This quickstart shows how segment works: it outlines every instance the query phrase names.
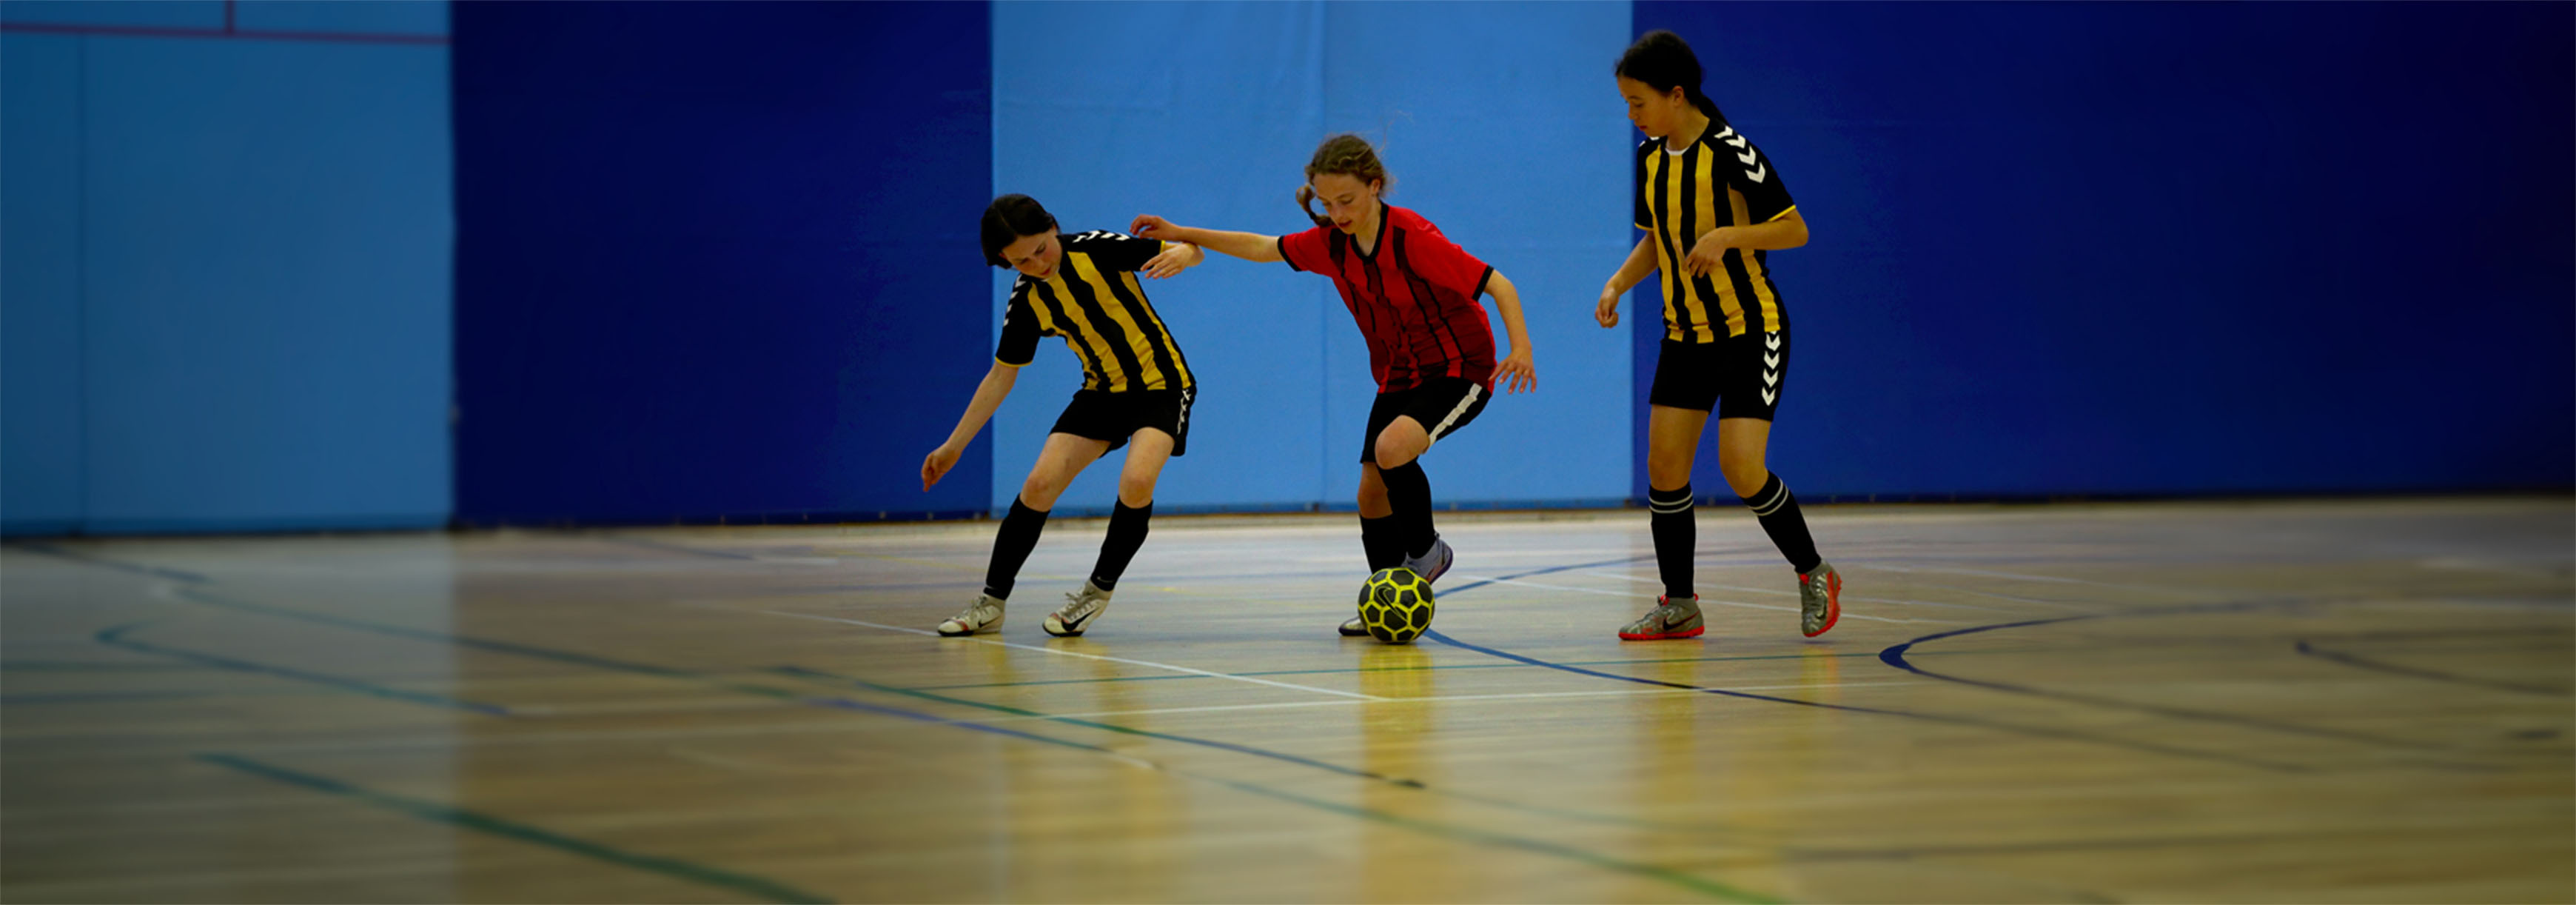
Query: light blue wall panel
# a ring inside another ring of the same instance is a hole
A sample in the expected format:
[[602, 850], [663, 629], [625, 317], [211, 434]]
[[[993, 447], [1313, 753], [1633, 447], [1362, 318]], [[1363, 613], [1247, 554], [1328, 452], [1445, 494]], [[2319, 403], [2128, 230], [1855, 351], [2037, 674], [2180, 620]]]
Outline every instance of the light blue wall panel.
[[235, 25], [241, 30], [348, 34], [423, 35], [444, 35], [448, 33], [448, 4], [442, 0], [367, 0], [361, 3], [344, 0], [244, 0], [236, 6]]
[[[1359, 130], [1383, 142], [1400, 185], [1392, 201], [1420, 211], [1521, 285], [1539, 358], [1541, 392], [1497, 400], [1477, 424], [1426, 459], [1442, 504], [1604, 501], [1627, 496], [1629, 353], [1623, 337], [1589, 323], [1597, 287], [1624, 254], [1625, 121], [1606, 70], [1627, 37], [1626, 4], [996, 4], [994, 16], [996, 191], [1036, 195], [1071, 229], [1119, 228], [1140, 211], [1195, 225], [1279, 235], [1308, 227], [1292, 200], [1313, 147], [1331, 131]], [[1349, 508], [1355, 493], [1361, 432], [1374, 391], [1357, 327], [1326, 279], [1213, 254], [1207, 265], [1148, 288], [1202, 380], [1188, 455], [1167, 470], [1157, 504], [1178, 508]], [[995, 509], [1007, 507], [1079, 375], [1071, 355], [1051, 340], [996, 420]], [[1098, 466], [1064, 496], [1058, 511], [1089, 512], [1112, 505], [1116, 470]], [[996, 271], [995, 312], [1010, 275]]]
[[[1021, 192], [1040, 199], [1068, 230], [1124, 229], [1137, 213], [1157, 213], [1186, 224], [1277, 233], [1302, 223], [1292, 200], [1302, 166], [1320, 132], [1321, 5], [1297, 3], [1231, 4], [997, 3], [993, 21], [996, 193]], [[1209, 262], [1170, 280], [1144, 283], [1200, 381], [1188, 455], [1171, 463], [1157, 492], [1158, 507], [1300, 507], [1320, 499], [1324, 483], [1322, 336], [1349, 323], [1340, 306], [1281, 264], [1255, 264], [1211, 253]], [[1052, 424], [1080, 381], [1078, 360], [1058, 340], [1048, 339], [995, 421], [994, 507], [1007, 509]], [[1079, 480], [1058, 502], [1058, 511], [1104, 510], [1114, 503], [1118, 453]], [[991, 306], [996, 330], [1012, 273], [996, 270]], [[972, 386], [933, 388], [964, 402]], [[970, 220], [980, 209], [939, 214]]]
[[[1600, 286], [1627, 254], [1625, 190], [1631, 176], [1624, 110], [1609, 70], [1628, 40], [1629, 10], [1625, 3], [1378, 3], [1327, 6], [1325, 81], [1326, 132], [1357, 131], [1377, 142], [1396, 187], [1388, 201], [1417, 211], [1518, 285], [1535, 352], [1540, 388], [1532, 394], [1500, 394], [1475, 423], [1423, 457], [1439, 504], [1612, 501], [1627, 497], [1630, 480], [1629, 345], [1624, 333], [1600, 328], [1591, 317]], [[1347, 314], [1341, 314], [1331, 350], [1334, 378], [1325, 429], [1333, 460], [1326, 500], [1349, 501], [1357, 491], [1357, 456], [1374, 387], [1366, 378], [1365, 349]], [[1486, 299], [1499, 353], [1507, 343], [1503, 322]]]
[[296, 42], [90, 38], [86, 71], [85, 375], [90, 530], [100, 531], [429, 526], [443, 523], [451, 507], [449, 442], [452, 212], [446, 48]]
[[0, 529], [12, 533], [55, 533], [75, 526], [82, 512], [80, 319], [80, 162], [78, 136], [81, 38], [11, 33], [0, 37], [0, 147]]
[[221, 29], [224, 23], [224, 3], [220, 0], [11, 0], [0, 6], [0, 21], [16, 24], [69, 25], [120, 28], [160, 28]]

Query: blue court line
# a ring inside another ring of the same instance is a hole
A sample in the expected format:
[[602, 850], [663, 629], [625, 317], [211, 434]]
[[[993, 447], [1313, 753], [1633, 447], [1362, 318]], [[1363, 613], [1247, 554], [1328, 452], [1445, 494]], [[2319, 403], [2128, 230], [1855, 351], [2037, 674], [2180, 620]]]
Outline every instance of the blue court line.
[[1667, 832], [1744, 832], [1740, 827], [1666, 823], [1590, 812], [1545, 807], [1426, 785], [1417, 779], [1397, 777], [1264, 748], [1138, 728], [1077, 717], [1054, 715], [1027, 709], [881, 684], [863, 679], [790, 665], [772, 668], [772, 672], [806, 680], [844, 683], [878, 692], [1056, 722], [1259, 757], [1510, 810], [1547, 817]]
[[1325, 801], [1251, 783], [1182, 772], [1106, 748], [1003, 727], [947, 719], [928, 714], [836, 697], [811, 697], [780, 689], [729, 681], [714, 676], [539, 647], [380, 624], [233, 599], [191, 588], [182, 590], [178, 597], [209, 605], [319, 623], [399, 637], [441, 641], [460, 646], [549, 660], [693, 681], [748, 694], [793, 701], [803, 705], [887, 715], [975, 731], [1005, 735], [1039, 743], [1095, 751], [1185, 777], [1210, 782], [1260, 796], [1435, 835], [1549, 855], [1664, 882], [1720, 898], [1757, 903], [1772, 903], [1780, 900], [1660, 866], [1627, 861], [1567, 846]]
[[84, 661], [0, 661], [0, 671], [95, 672], [197, 672], [205, 670], [209, 667], [178, 663], [107, 663]]
[[595, 536], [593, 538], [611, 543], [666, 552], [681, 553], [703, 557], [745, 561], [757, 561], [757, 557], [753, 555], [699, 549], [685, 546], [614, 535]]
[[790, 903], [829, 903], [834, 900], [759, 877], [726, 871], [672, 858], [633, 853], [521, 823], [437, 803], [379, 791], [230, 754], [209, 752], [194, 754], [194, 759], [262, 778], [346, 798], [427, 821], [478, 831], [585, 857], [741, 893], [763, 901]]
[[[2047, 739], [2088, 743], [2172, 756], [2214, 761], [2278, 772], [2297, 773], [2318, 772], [2313, 767], [2095, 735], [2045, 727], [2032, 727], [1977, 718], [1827, 703], [1628, 676], [1553, 662], [1465, 642], [1434, 629], [1425, 631], [1423, 638], [1503, 659], [1598, 678], [1692, 691], [1720, 696], [1855, 713], [1863, 713], [1966, 726]], [[1491, 580], [1474, 582], [1441, 592], [1442, 598], [1499, 581], [1569, 570], [1633, 562], [1653, 555], [1641, 557], [1552, 567]]]
[[[970, 721], [953, 720], [893, 707], [834, 699], [809, 699], [835, 701], [847, 707], [960, 729], [1001, 734], [1105, 754], [1179, 777], [1216, 784], [1250, 794], [1442, 837], [1532, 852], [1653, 879], [1716, 897], [1751, 903], [1777, 903], [1782, 900], [1728, 886], [1690, 873], [1644, 863], [1628, 861], [1560, 844], [1323, 800], [1263, 785], [1181, 770], [1108, 748]], [[1082, 723], [1125, 733], [1179, 741], [1204, 742], [1170, 735], [1031, 713], [1048, 719]], [[903, 690], [813, 671], [784, 667], [800, 674], [836, 678], [899, 693]], [[1371, 778], [1381, 777], [1291, 756], [1285, 756], [1303, 764]], [[1221, 743], [1205, 743], [1230, 750], [1268, 756], [1267, 752]], [[953, 701], [962, 704], [1017, 711], [1000, 705], [977, 705], [973, 702]], [[1422, 790], [1420, 783], [1397, 781], [1399, 785]], [[914, 695], [934, 699], [938, 696]]]
[[9, 546], [123, 572], [170, 580], [201, 584], [212, 580], [203, 575], [179, 570], [134, 564], [92, 556], [67, 550], [48, 544], [32, 542], [10, 542]]
[[148, 621], [101, 630], [93, 637], [102, 644], [234, 670], [276, 676], [366, 695], [442, 707], [493, 716], [509, 716], [511, 712], [500, 706], [437, 695], [391, 688], [352, 679], [142, 642], [123, 637], [127, 633], [152, 623]]
[[0, 705], [80, 704], [241, 697], [263, 697], [317, 694], [321, 692], [298, 690], [175, 691], [120, 691], [47, 693], [0, 695]]
[[1908, 661], [1905, 653], [1916, 644], [1992, 631], [2094, 619], [2247, 611], [2271, 606], [2326, 603], [2312, 598], [2291, 598], [2272, 601], [2251, 601], [2145, 609], [2112, 614], [2091, 614], [1979, 626], [1928, 635], [1882, 649], [1880, 659], [1891, 667], [1925, 677], [2004, 692], [2177, 719], [2217, 723], [2254, 729], [2418, 751], [2441, 750], [2437, 745], [2351, 732], [2272, 721], [2240, 715], [2142, 703], [1987, 680], [1969, 679], [1925, 670]]
[[2314, 647], [2308, 640], [2296, 640], [2295, 648], [2300, 654], [2367, 670], [2464, 685], [2555, 697], [2565, 697], [2576, 693], [2570, 689], [2520, 685], [2511, 683], [2480, 679], [2380, 662], [2347, 653]]

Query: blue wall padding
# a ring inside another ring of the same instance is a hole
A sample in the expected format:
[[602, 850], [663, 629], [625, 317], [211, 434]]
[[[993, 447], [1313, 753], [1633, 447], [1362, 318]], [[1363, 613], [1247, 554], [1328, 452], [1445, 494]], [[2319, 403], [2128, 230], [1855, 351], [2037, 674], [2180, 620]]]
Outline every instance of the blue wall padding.
[[61, 533], [77, 529], [83, 518], [81, 343], [80, 61], [82, 38], [68, 36], [0, 34], [0, 174], [0, 306], [0, 527], [11, 533]]
[[[1000, 4], [995, 5], [996, 190], [1034, 194], [1072, 228], [1123, 228], [1136, 212], [1160, 213], [1180, 223], [1277, 235], [1309, 226], [1292, 199], [1315, 145], [1330, 132], [1359, 131], [1380, 144], [1397, 185], [1390, 202], [1417, 210], [1521, 286], [1541, 378], [1539, 393], [1498, 398], [1478, 421], [1425, 456], [1441, 504], [1568, 503], [1621, 499], [1628, 484], [1626, 339], [1590, 324], [1591, 299], [1624, 250], [1622, 114], [1606, 68], [1626, 39], [1627, 7], [1617, 4], [1522, 4], [1461, 10], [1446, 4]], [[1202, 380], [1188, 455], [1166, 470], [1157, 504], [1189, 508], [1349, 508], [1355, 492], [1363, 422], [1374, 393], [1359, 332], [1328, 281], [1275, 264], [1255, 264], [1213, 254], [1207, 265], [1148, 288]], [[1007, 507], [1079, 373], [1072, 356], [1051, 339], [997, 422], [992, 507]], [[1066, 494], [1058, 510], [1106, 509], [1114, 496], [1116, 469], [1097, 467]], [[996, 274], [986, 306], [997, 315], [1009, 275]]]
[[[446, 522], [450, 504], [450, 173], [446, 52], [442, 46], [19, 33], [8, 35], [7, 162], [7, 370], [5, 529], [12, 533], [82, 531], [95, 533], [436, 526]], [[185, 10], [107, 4], [10, 5], [0, 17], [58, 27], [158, 24], [146, 15]]]
[[[2292, 492], [2569, 486], [2576, 448], [2570, 342], [2576, 237], [2570, 215], [2576, 75], [2567, 40], [2576, 11], [2565, 5], [1957, 5], [1719, 5], [1638, 3], [1635, 29], [1672, 28], [1693, 42], [1708, 69], [1707, 92], [1774, 158], [1812, 227], [1812, 245], [1771, 256], [1796, 337], [1796, 357], [1771, 449], [1771, 467], [1808, 497]], [[1722, 493], [1712, 446], [1704, 448], [1695, 485]], [[1638, 358], [1640, 400], [1653, 361]]]
[[990, 456], [976, 450], [932, 493], [920, 489], [920, 459], [950, 427], [990, 360], [989, 297], [973, 228], [991, 178], [986, 8], [981, 4], [459, 4], [455, 9], [459, 218], [466, 224], [458, 257], [459, 519], [472, 524], [871, 518], [982, 511], [989, 487]]

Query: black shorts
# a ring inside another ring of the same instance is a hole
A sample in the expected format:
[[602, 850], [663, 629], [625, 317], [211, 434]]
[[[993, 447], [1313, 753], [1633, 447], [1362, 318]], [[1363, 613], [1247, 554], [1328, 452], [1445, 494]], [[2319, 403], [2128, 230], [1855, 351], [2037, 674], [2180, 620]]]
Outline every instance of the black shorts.
[[1375, 465], [1375, 443], [1379, 434], [1399, 416], [1410, 416], [1424, 427], [1433, 443], [1473, 421], [1489, 401], [1490, 389], [1463, 378], [1441, 377], [1431, 379], [1413, 388], [1381, 393], [1375, 397], [1364, 434], [1361, 462]]
[[1654, 405], [1701, 411], [1714, 411], [1718, 418], [1751, 418], [1772, 421], [1784, 386], [1790, 348], [1789, 333], [1785, 330], [1766, 333], [1749, 332], [1708, 344], [1687, 344], [1667, 338], [1662, 342], [1649, 401]]
[[1195, 389], [1113, 392], [1086, 389], [1078, 390], [1050, 431], [1110, 442], [1108, 450], [1113, 451], [1125, 445], [1136, 431], [1150, 427], [1169, 433], [1175, 440], [1171, 455], [1177, 457], [1185, 454], [1190, 410]]

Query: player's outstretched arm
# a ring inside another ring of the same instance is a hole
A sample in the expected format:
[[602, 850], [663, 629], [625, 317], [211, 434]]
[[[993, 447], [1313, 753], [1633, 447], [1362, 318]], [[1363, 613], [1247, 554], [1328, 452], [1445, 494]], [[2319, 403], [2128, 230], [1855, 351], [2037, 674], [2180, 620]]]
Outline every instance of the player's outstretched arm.
[[1255, 262], [1278, 262], [1283, 260], [1278, 245], [1278, 237], [1250, 233], [1213, 230], [1178, 226], [1156, 215], [1139, 215], [1131, 224], [1130, 232], [1138, 236], [1192, 244]]
[[1654, 237], [1642, 237], [1621, 267], [1605, 285], [1596, 308], [1596, 321], [1604, 328], [1616, 327], [1619, 322], [1617, 304], [1620, 297], [1659, 268], [1659, 262], [1653, 248]]
[[979, 385], [964, 414], [948, 439], [925, 458], [921, 472], [924, 490], [928, 490], [956, 465], [965, 447], [982, 428], [1015, 385], [1018, 367], [996, 361]]
[[1147, 261], [1141, 270], [1143, 276], [1153, 279], [1161, 279], [1176, 275], [1183, 270], [1203, 262], [1206, 253], [1198, 246], [1181, 242], [1165, 241], [1162, 251]]
[[1503, 320], [1510, 345], [1509, 353], [1497, 364], [1496, 375], [1508, 392], [1523, 392], [1535, 389], [1535, 376], [1530, 337], [1526, 329], [1516, 286], [1497, 270], [1489, 278], [1487, 287]]

